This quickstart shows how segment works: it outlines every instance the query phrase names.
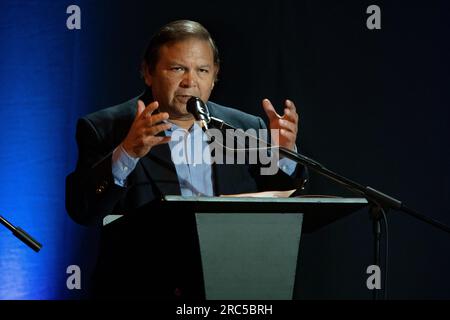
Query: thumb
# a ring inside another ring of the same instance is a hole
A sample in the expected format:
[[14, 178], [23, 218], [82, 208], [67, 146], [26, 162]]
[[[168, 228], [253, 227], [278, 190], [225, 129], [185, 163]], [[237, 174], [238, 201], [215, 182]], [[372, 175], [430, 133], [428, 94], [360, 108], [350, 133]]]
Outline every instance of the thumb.
[[268, 99], [264, 99], [262, 102], [262, 105], [265, 112], [269, 119], [270, 120], [281, 118], [281, 116], [277, 114], [272, 104]]

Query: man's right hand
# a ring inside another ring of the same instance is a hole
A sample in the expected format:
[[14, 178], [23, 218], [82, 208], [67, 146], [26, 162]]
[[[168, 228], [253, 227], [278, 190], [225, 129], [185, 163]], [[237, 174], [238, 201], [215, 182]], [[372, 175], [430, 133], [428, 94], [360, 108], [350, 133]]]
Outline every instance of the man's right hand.
[[153, 115], [152, 113], [157, 109], [159, 105], [157, 101], [152, 102], [146, 108], [142, 101], [138, 99], [137, 108], [137, 112], [133, 123], [126, 137], [122, 143], [122, 146], [129, 156], [136, 158], [140, 158], [144, 156], [149, 152], [151, 148], [157, 145], [166, 143], [170, 141], [171, 137], [163, 136], [157, 136], [157, 134], [172, 127], [170, 123], [161, 123], [161, 121], [169, 119], [169, 113], [164, 112]]

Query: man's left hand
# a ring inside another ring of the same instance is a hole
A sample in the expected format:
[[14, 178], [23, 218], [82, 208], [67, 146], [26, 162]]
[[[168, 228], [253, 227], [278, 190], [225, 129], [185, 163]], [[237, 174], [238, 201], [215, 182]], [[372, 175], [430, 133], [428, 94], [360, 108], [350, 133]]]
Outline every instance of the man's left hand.
[[296, 111], [296, 108], [293, 102], [287, 99], [285, 102], [284, 114], [281, 116], [276, 112], [272, 104], [267, 98], [262, 101], [263, 108], [265, 112], [269, 119], [270, 124], [269, 125], [271, 130], [279, 130], [279, 141], [274, 141], [273, 145], [278, 145], [286, 148], [290, 150], [294, 150], [295, 146], [298, 129], [298, 121], [299, 117]]

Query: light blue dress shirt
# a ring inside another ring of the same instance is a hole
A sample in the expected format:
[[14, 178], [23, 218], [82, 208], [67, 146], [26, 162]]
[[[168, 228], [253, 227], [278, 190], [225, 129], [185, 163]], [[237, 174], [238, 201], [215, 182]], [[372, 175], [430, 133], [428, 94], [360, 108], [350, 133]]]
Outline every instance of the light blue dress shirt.
[[[182, 196], [214, 196], [212, 178], [211, 155], [209, 151], [209, 146], [206, 135], [196, 122], [188, 131], [174, 124], [170, 129], [165, 131], [166, 136], [171, 136], [172, 138], [168, 144], [171, 151], [171, 156], [174, 163], [179, 183]], [[126, 186], [126, 180], [129, 175], [134, 169], [140, 158], [134, 158], [128, 155], [120, 144], [113, 152], [112, 159], [112, 173], [116, 184], [123, 187]], [[278, 161], [279, 168], [287, 174], [292, 176], [296, 167], [296, 163], [289, 159], [283, 158]]]

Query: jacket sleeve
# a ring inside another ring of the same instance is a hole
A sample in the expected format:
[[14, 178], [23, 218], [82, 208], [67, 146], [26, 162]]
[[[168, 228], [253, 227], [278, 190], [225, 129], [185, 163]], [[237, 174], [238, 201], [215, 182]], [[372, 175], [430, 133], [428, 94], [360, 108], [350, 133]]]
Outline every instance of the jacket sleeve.
[[108, 150], [109, 146], [100, 135], [98, 131], [90, 120], [82, 117], [77, 123], [76, 136], [78, 148], [78, 159], [75, 171], [68, 175], [66, 179], [66, 209], [70, 216], [75, 222], [85, 225], [93, 223], [104, 217], [104, 215], [113, 213], [115, 207], [124, 196], [126, 192], [126, 188], [116, 185], [113, 178], [111, 165], [112, 161], [112, 150]]

